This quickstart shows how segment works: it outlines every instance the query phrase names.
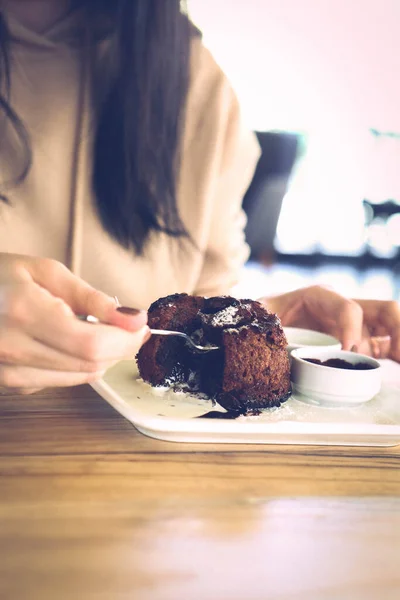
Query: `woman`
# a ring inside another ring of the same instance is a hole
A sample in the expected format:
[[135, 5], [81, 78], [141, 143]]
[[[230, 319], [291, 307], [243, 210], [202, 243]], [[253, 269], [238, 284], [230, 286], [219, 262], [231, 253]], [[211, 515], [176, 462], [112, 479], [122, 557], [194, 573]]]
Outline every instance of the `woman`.
[[[241, 126], [237, 101], [228, 83], [185, 16], [180, 13], [180, 0], [1, 0], [0, 35], [1, 111], [0, 180], [3, 192], [0, 223], [0, 387], [17, 387], [29, 392], [42, 387], [73, 385], [91, 381], [117, 360], [133, 356], [148, 336], [145, 308], [157, 297], [178, 291], [206, 295], [228, 293], [247, 257], [241, 199], [253, 175], [259, 152], [253, 136]], [[340, 337], [345, 348], [372, 350], [371, 334], [392, 338], [375, 344], [375, 354], [385, 354], [400, 361], [400, 312], [397, 303], [351, 301], [323, 288], [315, 287], [263, 300], [288, 325], [299, 324], [329, 331]], [[94, 314], [103, 323], [94, 327], [76, 318], [76, 314]], [[117, 296], [124, 306], [119, 308], [112, 297]]]

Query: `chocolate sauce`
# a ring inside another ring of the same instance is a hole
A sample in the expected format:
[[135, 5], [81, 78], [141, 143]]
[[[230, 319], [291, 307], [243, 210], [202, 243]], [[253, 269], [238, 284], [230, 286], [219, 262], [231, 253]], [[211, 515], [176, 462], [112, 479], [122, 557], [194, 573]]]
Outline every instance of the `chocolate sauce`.
[[318, 359], [310, 358], [304, 358], [305, 361], [315, 364], [334, 368], [350, 370], [371, 370], [376, 368], [376, 367], [366, 362], [359, 362], [353, 364], [345, 360], [338, 358], [333, 358], [322, 361]]
[[241, 414], [240, 412], [234, 411], [221, 412], [219, 411], [210, 411], [206, 413], [195, 418], [221, 419], [227, 419], [232, 420], [238, 418]]
[[222, 419], [229, 420], [233, 420], [241, 416], [260, 416], [264, 410], [278, 407], [290, 397], [292, 393], [291, 387], [287, 394], [278, 399], [272, 400], [270, 406], [265, 406], [262, 408], [255, 407], [251, 405], [239, 408], [228, 408], [229, 405], [225, 405], [223, 401], [224, 397], [226, 401], [230, 396], [230, 400], [229, 404], [232, 405], [232, 397], [228, 394], [221, 394], [217, 396], [217, 400], [222, 407], [225, 408], [226, 412], [215, 411], [213, 410], [194, 418]]
[[262, 413], [261, 409], [253, 409], [245, 412], [234, 410], [227, 410], [226, 412], [214, 411], [210, 411], [206, 413], [195, 418], [223, 419], [233, 420], [241, 416], [258, 416]]

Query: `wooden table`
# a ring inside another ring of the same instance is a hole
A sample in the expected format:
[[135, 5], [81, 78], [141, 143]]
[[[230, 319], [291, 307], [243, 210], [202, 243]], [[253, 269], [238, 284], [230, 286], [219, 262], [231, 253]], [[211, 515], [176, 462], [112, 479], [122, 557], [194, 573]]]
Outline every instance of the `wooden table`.
[[392, 600], [400, 598], [400, 448], [381, 448], [203, 445], [174, 444], [143, 437], [86, 385], [75, 389], [43, 392], [31, 397], [15, 395], [0, 396], [0, 600], [130, 599], [139, 600], [245, 600], [268, 599], [291, 600]]

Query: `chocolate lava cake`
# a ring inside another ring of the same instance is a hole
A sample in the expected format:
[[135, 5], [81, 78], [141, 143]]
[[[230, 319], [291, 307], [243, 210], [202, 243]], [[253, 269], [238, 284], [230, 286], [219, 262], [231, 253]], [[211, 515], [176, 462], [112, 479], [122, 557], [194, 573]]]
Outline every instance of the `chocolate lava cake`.
[[189, 334], [195, 342], [204, 345], [211, 344], [219, 346], [220, 350], [198, 355], [180, 338], [153, 335], [138, 352], [137, 361], [141, 378], [152, 385], [181, 388], [204, 393], [229, 411], [234, 411], [240, 414], [256, 413], [260, 409], [279, 405], [289, 397], [291, 392], [289, 359], [286, 349], [287, 341], [278, 317], [264, 308], [258, 301], [240, 300], [227, 296], [206, 298], [184, 294], [175, 294], [159, 299], [151, 305], [148, 314], [148, 323], [151, 328], [176, 330]]

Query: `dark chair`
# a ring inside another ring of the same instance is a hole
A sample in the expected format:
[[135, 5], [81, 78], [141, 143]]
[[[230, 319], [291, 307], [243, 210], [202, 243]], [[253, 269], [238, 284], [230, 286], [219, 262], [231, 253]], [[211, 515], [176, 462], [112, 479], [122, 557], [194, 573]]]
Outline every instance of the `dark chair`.
[[281, 132], [256, 132], [262, 152], [252, 181], [243, 201], [243, 207], [247, 215], [248, 220], [245, 233], [247, 241], [251, 249], [251, 258], [265, 262], [272, 261], [274, 254], [274, 241], [283, 199], [286, 193], [290, 177], [298, 154], [299, 135]]

